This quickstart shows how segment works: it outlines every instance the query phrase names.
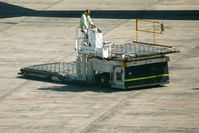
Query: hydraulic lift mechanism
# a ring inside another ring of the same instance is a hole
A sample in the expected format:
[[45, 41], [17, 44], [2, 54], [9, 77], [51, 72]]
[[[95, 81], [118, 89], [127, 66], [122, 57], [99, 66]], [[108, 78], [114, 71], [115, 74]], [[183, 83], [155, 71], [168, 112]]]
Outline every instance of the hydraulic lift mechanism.
[[[165, 55], [167, 54], [179, 52], [170, 46], [155, 44], [155, 35], [160, 34], [164, 31], [163, 24], [157, 21], [140, 20], [136, 19], [136, 41], [130, 43], [120, 44], [115, 44], [111, 42], [107, 42], [103, 41], [103, 33], [99, 29], [95, 28], [88, 30], [88, 34], [86, 37], [78, 28], [76, 32], [77, 36], [76, 41], [76, 60], [72, 62], [61, 62], [45, 64], [36, 65], [25, 67], [20, 70], [20, 74], [26, 77], [34, 77], [34, 79], [43, 79], [52, 80], [61, 83], [84, 83], [90, 85], [98, 85], [110, 87], [123, 89], [157, 85], [169, 83], [169, 71], [168, 65], [169, 57]], [[148, 43], [139, 41], [139, 32], [147, 32], [153, 34], [153, 43]], [[152, 30], [139, 29], [139, 22], [142, 21], [149, 23], [152, 23], [153, 27]], [[159, 31], [157, 31], [157, 26], [159, 27]]]

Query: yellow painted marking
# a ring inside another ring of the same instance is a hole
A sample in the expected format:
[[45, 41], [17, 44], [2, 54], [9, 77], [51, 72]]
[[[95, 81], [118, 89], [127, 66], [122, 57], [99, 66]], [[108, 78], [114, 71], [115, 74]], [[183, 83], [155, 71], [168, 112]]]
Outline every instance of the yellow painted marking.
[[168, 74], [161, 74], [161, 75], [147, 76], [148, 77], [135, 78], [125, 80], [125, 82], [135, 81], [142, 80], [155, 78], [160, 77], [168, 77], [170, 75]]

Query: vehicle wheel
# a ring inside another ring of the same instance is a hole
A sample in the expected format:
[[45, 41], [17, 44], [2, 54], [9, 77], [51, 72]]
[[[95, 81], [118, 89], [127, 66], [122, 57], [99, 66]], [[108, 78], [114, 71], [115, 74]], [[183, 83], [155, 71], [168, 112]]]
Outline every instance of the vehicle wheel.
[[103, 86], [105, 83], [105, 78], [106, 77], [102, 76], [100, 78], [100, 84]]
[[109, 87], [110, 86], [109, 83], [109, 79], [103, 75], [102, 75], [100, 79], [100, 85], [104, 87]]

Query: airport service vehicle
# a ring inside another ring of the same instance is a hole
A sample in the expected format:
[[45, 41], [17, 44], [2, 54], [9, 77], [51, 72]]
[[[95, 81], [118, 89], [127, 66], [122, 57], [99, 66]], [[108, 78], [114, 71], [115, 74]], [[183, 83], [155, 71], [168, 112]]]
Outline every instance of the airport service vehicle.
[[[122, 44], [115, 44], [111, 42], [107, 42], [103, 41], [103, 33], [97, 28], [89, 29], [87, 36], [82, 33], [78, 27], [76, 32], [77, 36], [76, 41], [76, 60], [71, 62], [60, 62], [44, 64], [36, 65], [25, 67], [20, 70], [20, 74], [26, 77], [33, 77], [36, 79], [43, 79], [52, 80], [61, 83], [81, 83], [91, 85], [98, 85], [110, 87], [123, 89], [150, 86], [164, 84], [169, 83], [169, 70], [168, 66], [169, 58], [167, 54], [179, 52], [170, 46], [160, 45], [153, 43], [140, 42], [137, 40], [139, 31], [144, 31], [144, 30], [138, 28], [138, 24], [139, 20], [136, 20], [136, 41]], [[154, 21], [148, 21], [155, 23], [160, 24], [161, 29], [159, 33], [163, 32], [163, 26], [161, 23]], [[147, 32], [152, 32], [154, 35], [158, 32], [145, 30]], [[155, 41], [155, 35], [154, 38]]]

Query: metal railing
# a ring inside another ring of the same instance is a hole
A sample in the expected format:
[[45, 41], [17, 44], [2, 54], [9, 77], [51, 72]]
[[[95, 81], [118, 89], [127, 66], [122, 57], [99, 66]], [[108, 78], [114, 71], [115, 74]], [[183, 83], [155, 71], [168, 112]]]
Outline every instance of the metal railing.
[[[81, 48], [86, 48], [84, 49], [89, 48], [87, 49], [92, 48], [92, 50], [96, 50], [95, 49], [96, 46], [93, 46], [94, 41], [96, 41], [96, 40], [89, 38], [88, 31], [89, 33], [89, 30], [93, 30], [89, 28], [88, 30], [87, 33], [83, 33], [80, 28], [79, 26], [76, 30], [76, 44], [77, 42], [76, 51], [77, 49], [78, 53]], [[103, 40], [100, 39], [99, 34], [96, 34], [98, 39], [97, 40], [98, 42], [96, 43], [100, 43], [103, 44]], [[97, 30], [98, 32], [98, 29]]]
[[[146, 20], [140, 19], [136, 19], [136, 42], [139, 42], [139, 32], [152, 33], [153, 35], [153, 44], [156, 44], [156, 34], [163, 34], [164, 28], [164, 27], [163, 23], [159, 22], [160, 21]], [[144, 22], [152, 24], [151, 27], [152, 25], [152, 30], [149, 30], [139, 27], [139, 22]], [[160, 28], [159, 31], [156, 30], [157, 24]]]

